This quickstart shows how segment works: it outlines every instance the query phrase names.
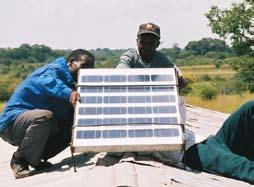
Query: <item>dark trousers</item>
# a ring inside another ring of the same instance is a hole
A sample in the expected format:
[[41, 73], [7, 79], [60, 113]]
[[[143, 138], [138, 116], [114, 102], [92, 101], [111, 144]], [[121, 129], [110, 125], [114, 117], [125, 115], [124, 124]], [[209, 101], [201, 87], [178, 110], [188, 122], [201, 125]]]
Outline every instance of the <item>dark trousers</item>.
[[24, 158], [29, 161], [31, 165], [35, 166], [39, 165], [41, 159], [47, 160], [58, 154], [68, 146], [71, 139], [71, 134], [72, 118], [67, 118], [64, 120], [56, 120], [52, 112], [47, 110], [34, 109], [36, 110], [30, 110], [23, 113], [11, 124], [7, 127], [1, 135], [3, 139], [13, 145], [18, 147], [16, 154]]
[[204, 141], [200, 143], [194, 145], [187, 150], [184, 156], [187, 165], [193, 169], [204, 171], [211, 173], [220, 174], [229, 177], [245, 181], [252, 183], [254, 182], [254, 139], [254, 101], [249, 101], [243, 105], [226, 120], [215, 136], [210, 136]]

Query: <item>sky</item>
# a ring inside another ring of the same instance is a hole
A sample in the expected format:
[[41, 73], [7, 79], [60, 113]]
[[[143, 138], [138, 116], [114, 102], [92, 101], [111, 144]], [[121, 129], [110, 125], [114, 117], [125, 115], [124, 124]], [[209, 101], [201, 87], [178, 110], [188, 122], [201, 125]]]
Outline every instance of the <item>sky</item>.
[[161, 30], [161, 43], [160, 48], [172, 47], [176, 42], [183, 49], [189, 41], [199, 40], [205, 37], [219, 38], [213, 33], [208, 25], [208, 21], [204, 14], [208, 12], [213, 4], [221, 8], [229, 8], [233, 2], [238, 2], [241, 0], [0, 0], [0, 48], [5, 47], [15, 48], [24, 43], [31, 44], [43, 44], [55, 49], [74, 49], [78, 48], [93, 49], [100, 48], [123, 49], [136, 47], [136, 37], [139, 25], [143, 23], [152, 22], [160, 26]]

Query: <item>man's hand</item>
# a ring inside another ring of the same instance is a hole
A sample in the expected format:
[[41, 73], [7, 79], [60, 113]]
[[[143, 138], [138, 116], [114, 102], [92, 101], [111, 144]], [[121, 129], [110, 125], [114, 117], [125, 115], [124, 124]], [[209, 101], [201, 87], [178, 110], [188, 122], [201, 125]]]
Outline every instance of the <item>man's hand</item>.
[[182, 77], [178, 77], [178, 83], [179, 89], [186, 87], [188, 83], [188, 81]]
[[76, 101], [80, 101], [80, 96], [78, 92], [76, 91], [72, 91], [69, 98], [69, 102], [74, 108]]

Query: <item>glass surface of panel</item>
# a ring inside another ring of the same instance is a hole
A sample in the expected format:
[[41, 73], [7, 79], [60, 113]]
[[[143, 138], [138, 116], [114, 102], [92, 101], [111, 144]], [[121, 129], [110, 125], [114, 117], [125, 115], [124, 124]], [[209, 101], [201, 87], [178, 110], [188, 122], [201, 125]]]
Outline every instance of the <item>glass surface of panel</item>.
[[102, 108], [98, 107], [80, 107], [79, 110], [79, 115], [98, 115], [102, 114]]
[[128, 88], [128, 92], [150, 92], [150, 86], [131, 86], [129, 87]]
[[104, 90], [103, 89], [102, 87], [86, 87], [82, 86], [80, 89], [80, 92], [83, 93], [100, 93]]
[[82, 131], [77, 131], [76, 134], [76, 138], [78, 139], [82, 139]]
[[154, 119], [154, 123], [156, 124], [160, 124], [158, 125], [163, 124], [167, 124], [165, 125], [172, 124], [177, 124], [177, 118], [175, 117], [157, 117], [155, 118]]
[[174, 91], [174, 87], [162, 86], [152, 86], [152, 91], [155, 92], [173, 92]]
[[120, 124], [126, 125], [127, 123], [127, 119], [125, 118], [104, 118], [103, 120], [103, 124], [108, 125], [122, 125]]
[[170, 101], [170, 97], [167, 95], [155, 95], [157, 96], [152, 96], [152, 102], [157, 103], [171, 102]]
[[145, 137], [153, 137], [153, 131], [150, 129], [136, 129], [134, 130], [129, 130], [128, 132], [128, 136], [132, 138]]
[[173, 95], [169, 95], [169, 102], [176, 102], [176, 97]]
[[86, 118], [84, 119], [78, 119], [78, 125], [76, 126], [86, 126], [101, 125], [102, 124], [102, 120], [98, 118]]
[[103, 76], [97, 75], [85, 75], [87, 76], [82, 76], [81, 81], [84, 82], [103, 82]]
[[131, 82], [149, 82], [150, 80], [150, 76], [148, 75], [128, 75], [128, 81]]
[[155, 129], [154, 132], [154, 136], [157, 137], [174, 137], [179, 136], [179, 130], [177, 129]]
[[151, 101], [151, 96], [128, 96], [128, 103], [150, 103]]
[[85, 96], [84, 98], [84, 96], [79, 99], [81, 99], [81, 103], [94, 104], [98, 103], [102, 103], [102, 97], [100, 96]]
[[173, 79], [172, 75], [151, 75], [151, 79], [152, 81], [156, 81], [163, 82], [172, 81]]
[[127, 111], [126, 107], [104, 107], [103, 110], [103, 114], [111, 115], [110, 114], [112, 115], [115, 114], [126, 114], [127, 112]]
[[122, 87], [112, 86], [106, 86], [108, 87], [104, 87], [104, 92], [107, 93], [122, 93], [126, 92], [126, 87]]
[[101, 136], [101, 131], [97, 130], [89, 130], [85, 131], [77, 131], [77, 132], [82, 134], [81, 138], [77, 138], [80, 139], [91, 139], [100, 138]]
[[127, 100], [126, 96], [104, 96], [104, 103], [126, 103], [127, 101]]
[[127, 136], [127, 131], [125, 130], [103, 130], [102, 135], [103, 138], [126, 138]]
[[150, 107], [128, 107], [128, 113], [131, 114], [151, 114], [152, 110], [152, 108]]
[[152, 118], [129, 118], [128, 121], [128, 123], [133, 124], [138, 124], [151, 125], [152, 121]]
[[106, 75], [104, 78], [105, 82], [126, 82], [126, 76], [124, 75]]
[[176, 107], [174, 106], [154, 106], [153, 109], [153, 113], [162, 113], [160, 114], [167, 113], [176, 113]]

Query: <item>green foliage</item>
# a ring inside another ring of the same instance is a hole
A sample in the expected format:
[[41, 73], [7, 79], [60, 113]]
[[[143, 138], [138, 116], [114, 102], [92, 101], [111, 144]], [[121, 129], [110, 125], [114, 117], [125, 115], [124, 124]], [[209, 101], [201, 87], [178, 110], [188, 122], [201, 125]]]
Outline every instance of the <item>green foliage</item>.
[[198, 41], [191, 41], [185, 46], [185, 50], [190, 51], [198, 55], [204, 55], [208, 53], [209, 52], [227, 52], [229, 51], [229, 47], [226, 45], [225, 41], [217, 39], [208, 38], [204, 38]]
[[222, 60], [228, 57], [232, 56], [232, 54], [228, 52], [218, 52], [212, 51], [207, 53], [203, 56], [210, 58], [218, 60]]
[[9, 86], [9, 82], [0, 82], [0, 100], [3, 101], [8, 100], [11, 95], [13, 91], [14, 90], [10, 90], [8, 84]]
[[181, 49], [176, 45], [172, 48], [165, 48], [161, 49], [161, 52], [165, 54], [169, 57], [173, 59], [179, 58], [178, 57], [178, 56], [181, 51]]
[[[180, 49], [176, 44], [171, 48], [164, 48], [160, 50], [175, 61], [174, 62], [177, 66], [194, 65], [213, 65], [218, 68], [219, 68], [223, 65], [230, 63], [233, 68], [238, 71], [236, 79], [223, 79], [219, 77], [212, 78], [214, 77], [211, 75], [205, 75], [193, 77], [193, 80], [188, 80], [189, 84], [179, 92], [183, 95], [196, 95], [201, 97], [204, 99], [213, 99], [218, 94], [222, 94], [241, 93], [243, 90], [252, 89], [251, 85], [254, 80], [251, 75], [254, 68], [252, 70], [252, 62], [254, 62], [253, 57], [249, 56], [243, 57], [238, 57], [226, 46], [224, 51], [220, 48], [223, 51], [217, 51], [219, 44], [225, 45], [221, 40], [203, 39], [202, 40], [193, 42], [205, 43], [206, 41], [209, 47], [205, 47], [206, 51], [203, 55], [198, 54], [198, 52], [194, 50]], [[0, 83], [0, 87], [3, 89], [1, 98], [0, 96], [0, 101], [9, 97], [12, 91], [22, 79], [25, 79], [34, 69], [47, 63], [58, 57], [63, 56], [67, 57], [71, 50], [53, 50], [46, 46], [42, 45], [34, 45], [30, 46], [27, 44], [23, 44], [19, 48], [9, 49], [11, 48], [1, 49], [0, 47], [0, 76], [3, 83]], [[98, 49], [89, 51], [95, 56], [96, 62], [96, 68], [115, 68], [119, 62], [120, 56], [127, 50], [123, 49], [116, 49], [114, 50], [106, 48], [102, 49], [98, 48]], [[217, 49], [216, 47], [212, 48], [210, 44], [218, 41]], [[206, 69], [202, 69], [199, 75], [206, 73]], [[250, 73], [246, 75], [247, 70], [250, 70]], [[6, 81], [7, 83], [3, 85]]]
[[20, 47], [11, 49], [12, 48], [1, 48], [0, 51], [0, 64], [3, 64], [8, 65], [16, 63], [16, 64], [20, 64], [24, 62], [27, 63], [43, 63], [52, 61], [54, 58], [67, 55], [69, 51], [65, 50], [53, 50], [49, 47], [44, 45], [40, 45], [36, 44], [31, 46], [28, 44], [22, 44]]
[[176, 59], [175, 64], [182, 66], [188, 65], [186, 66], [193, 65], [211, 65], [216, 63], [216, 60], [214, 59], [203, 56], [194, 56], [194, 55], [187, 58], [183, 59]]
[[201, 75], [200, 78], [201, 81], [210, 81], [211, 79], [211, 77], [207, 74], [203, 74], [205, 75]]
[[232, 5], [231, 9], [226, 10], [222, 10], [215, 6], [214, 5], [206, 15], [210, 23], [208, 24], [212, 27], [212, 32], [217, 34], [221, 37], [225, 38], [229, 37], [234, 50], [235, 50], [238, 55], [250, 54], [252, 50], [251, 49], [251, 45], [253, 45], [253, 42], [250, 36], [254, 34], [252, 33], [251, 32], [251, 20], [254, 16], [254, 6], [253, 2], [249, 1], [246, 1], [239, 4], [232, 4]]
[[119, 62], [120, 56], [127, 50], [121, 49], [112, 50], [107, 48], [100, 49], [102, 48], [99, 48], [95, 50], [91, 50], [91, 52], [95, 55], [96, 61], [96, 68], [115, 68]]
[[10, 69], [8, 66], [6, 66], [2, 65], [1, 67], [0, 65], [0, 74], [5, 74], [9, 73]]
[[209, 83], [205, 83], [207, 84], [200, 84], [193, 86], [193, 92], [204, 100], [211, 100], [215, 98], [218, 94], [218, 92], [216, 88], [212, 85]]
[[252, 56], [244, 56], [240, 57], [237, 57], [230, 59], [230, 64], [232, 68], [236, 71], [237, 71], [236, 76], [236, 80], [243, 83], [241, 87], [240, 88], [244, 90], [249, 90], [250, 92], [254, 92], [254, 57]]

